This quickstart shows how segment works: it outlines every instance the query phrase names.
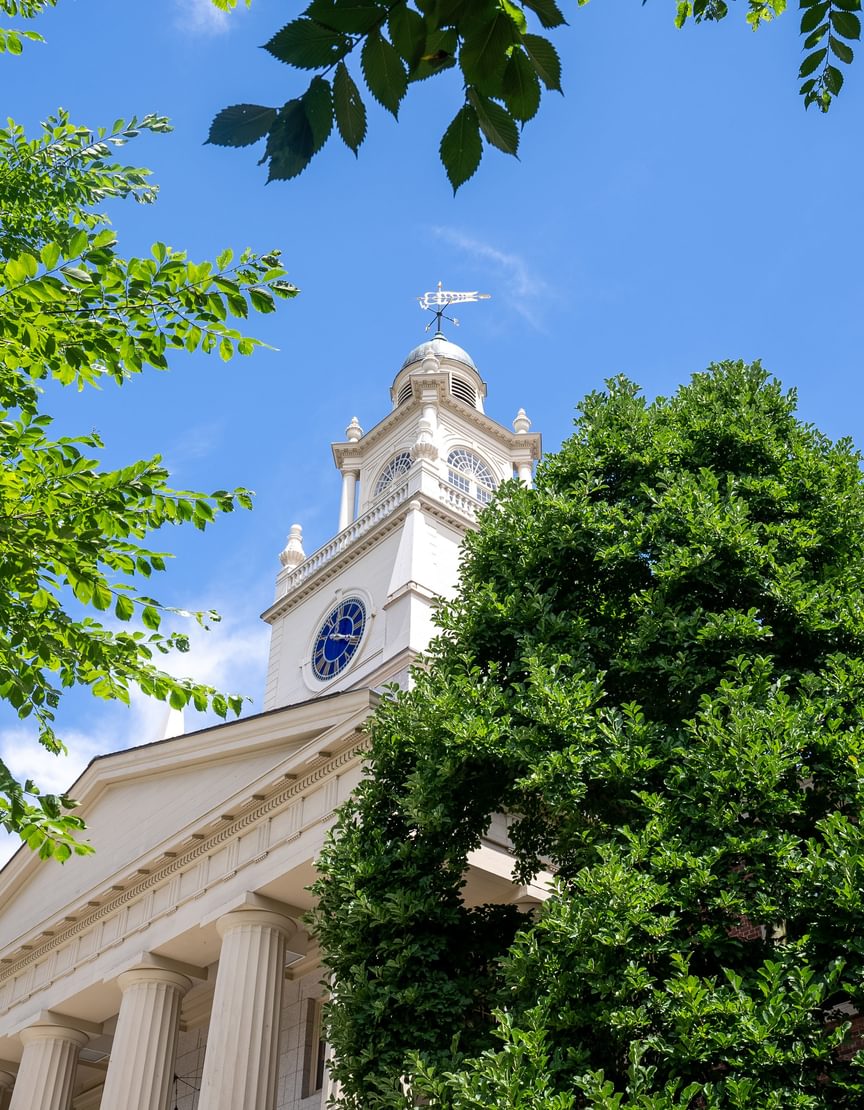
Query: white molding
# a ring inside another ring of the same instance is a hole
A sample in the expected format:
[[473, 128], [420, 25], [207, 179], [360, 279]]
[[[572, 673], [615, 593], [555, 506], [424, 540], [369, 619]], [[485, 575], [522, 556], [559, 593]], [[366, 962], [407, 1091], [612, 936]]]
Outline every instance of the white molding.
[[[254, 801], [214, 831], [178, 850], [172, 857], [153, 865], [152, 870], [91, 908], [90, 912], [32, 946], [22, 946], [0, 969], [0, 987], [19, 981], [22, 988], [6, 999], [1, 1012], [10, 1010], [59, 979], [71, 974], [82, 965], [139, 930], [138, 926], [124, 935], [122, 918], [129, 904], [153, 891], [169, 889], [169, 896], [151, 922], [176, 911], [179, 906], [256, 862], [256, 856], [243, 862], [231, 861], [223, 874], [215, 876], [204, 874], [201, 883], [180, 896], [179, 876], [218, 849], [236, 841], [239, 833], [265, 821], [309, 795], [313, 787], [327, 789], [326, 780], [347, 769], [359, 760], [367, 742], [354, 730], [346, 739], [342, 750], [326, 759], [319, 753], [312, 753], [312, 760], [322, 759], [320, 764], [298, 778], [288, 781], [280, 775], [282, 786], [263, 800]], [[62, 972], [53, 978], [47, 977], [33, 989], [31, 972], [57, 951], [75, 943], [109, 921], [117, 922], [117, 930], [109, 945], [96, 941], [94, 948], [83, 951], [80, 943]], [[332, 797], [327, 797], [323, 812], [295, 827], [282, 838], [282, 843], [296, 839], [305, 831], [332, 817]], [[306, 754], [316, 746], [307, 744]]]

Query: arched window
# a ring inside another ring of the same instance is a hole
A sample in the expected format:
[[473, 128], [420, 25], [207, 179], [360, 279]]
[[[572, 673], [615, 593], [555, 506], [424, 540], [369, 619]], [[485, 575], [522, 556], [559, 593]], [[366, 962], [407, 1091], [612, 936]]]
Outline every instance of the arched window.
[[374, 496], [378, 496], [397, 478], [407, 473], [412, 465], [412, 458], [408, 451], [398, 453], [389, 460], [379, 476], [375, 486]]
[[479, 456], [464, 448], [459, 448], [450, 452], [447, 458], [449, 483], [483, 503], [488, 503], [497, 487], [497, 483], [490, 468]]

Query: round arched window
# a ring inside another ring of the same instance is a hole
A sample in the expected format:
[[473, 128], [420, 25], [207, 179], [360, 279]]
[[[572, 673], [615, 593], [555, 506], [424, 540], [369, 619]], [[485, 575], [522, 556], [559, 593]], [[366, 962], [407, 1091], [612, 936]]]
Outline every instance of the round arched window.
[[490, 468], [479, 456], [464, 448], [459, 448], [450, 452], [447, 459], [449, 483], [483, 503], [488, 503], [497, 487], [497, 483]]
[[411, 469], [412, 459], [409, 452], [400, 452], [391, 458], [382, 471], [375, 485], [374, 496], [378, 496], [397, 478], [405, 474]]

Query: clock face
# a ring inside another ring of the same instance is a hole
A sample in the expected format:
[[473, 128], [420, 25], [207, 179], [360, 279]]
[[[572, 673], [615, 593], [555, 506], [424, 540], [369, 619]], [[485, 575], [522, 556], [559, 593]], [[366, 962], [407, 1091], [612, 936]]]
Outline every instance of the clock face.
[[339, 602], [325, 618], [316, 636], [312, 653], [312, 671], [316, 678], [322, 681], [332, 679], [345, 669], [358, 650], [366, 627], [366, 606], [360, 598], [348, 597]]

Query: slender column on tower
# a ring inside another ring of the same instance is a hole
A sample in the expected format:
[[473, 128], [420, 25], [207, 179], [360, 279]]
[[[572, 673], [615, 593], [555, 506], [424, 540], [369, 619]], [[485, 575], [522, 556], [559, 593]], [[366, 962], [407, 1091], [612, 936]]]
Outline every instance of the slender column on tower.
[[0, 1071], [0, 1110], [7, 1110], [15, 1082], [15, 1076], [8, 1072]]
[[10, 1104], [10, 1110], [70, 1110], [79, 1051], [89, 1040], [87, 1034], [71, 1028], [41, 1023], [25, 1029], [20, 1034], [24, 1049]]
[[216, 923], [223, 939], [206, 1050], [198, 1110], [274, 1110], [277, 1084], [279, 1028], [287, 937], [295, 925], [290, 919], [278, 913], [261, 910], [241, 909], [228, 913]]
[[358, 475], [357, 470], [342, 470], [343, 479], [340, 509], [339, 532], [353, 522], [355, 514], [356, 486]]
[[[355, 518], [356, 486], [360, 471], [355, 467], [346, 465], [342, 470], [343, 479], [339, 526], [340, 531], [347, 527]], [[346, 429], [346, 438], [349, 443], [358, 443], [364, 433], [355, 415]]]
[[[514, 452], [513, 459], [519, 481], [523, 483], [526, 487], [531, 488], [533, 479], [533, 459], [530, 449]], [[526, 435], [532, 425], [523, 408], [520, 408], [513, 422], [514, 431], [519, 435]]]
[[122, 973], [117, 979], [123, 995], [101, 1105], [102, 1110], [168, 1110], [174, 1072], [182, 997], [191, 986], [189, 978], [175, 972], [152, 967], [141, 967]]

